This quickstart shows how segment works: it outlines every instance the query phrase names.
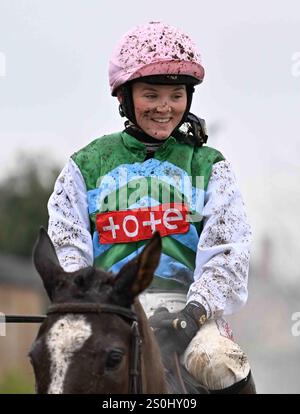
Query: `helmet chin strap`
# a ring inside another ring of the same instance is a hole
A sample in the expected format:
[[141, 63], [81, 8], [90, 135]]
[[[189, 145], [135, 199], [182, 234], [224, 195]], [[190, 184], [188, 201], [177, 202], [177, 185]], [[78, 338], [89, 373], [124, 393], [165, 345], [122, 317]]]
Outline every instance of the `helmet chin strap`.
[[125, 117], [126, 116], [123, 108], [123, 106], [120, 102], [119, 107], [119, 113], [121, 117]]
[[189, 112], [186, 122], [187, 127], [185, 131], [177, 130], [181, 136], [181, 137], [185, 142], [195, 146], [200, 147], [207, 142], [208, 136], [207, 131], [206, 124], [205, 120]]
[[122, 117], [126, 117], [129, 121], [135, 125], [137, 125], [134, 108], [132, 93], [132, 88], [130, 83], [127, 83], [121, 87], [122, 101], [119, 106], [119, 112], [121, 116]]
[[190, 112], [194, 90], [195, 90], [193, 85], [186, 85], [187, 97], [187, 102], [186, 109], [180, 122], [172, 133], [171, 136], [174, 132], [175, 131], [177, 131], [183, 123], [188, 122], [188, 116]]

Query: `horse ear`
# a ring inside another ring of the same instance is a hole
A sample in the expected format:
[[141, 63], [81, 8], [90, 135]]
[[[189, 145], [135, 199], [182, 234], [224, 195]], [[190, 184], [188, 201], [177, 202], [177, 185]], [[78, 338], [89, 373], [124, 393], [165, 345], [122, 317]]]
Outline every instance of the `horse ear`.
[[162, 246], [161, 238], [158, 232], [156, 232], [140, 254], [135, 258], [122, 267], [115, 279], [115, 285], [114, 283], [113, 293], [117, 295], [118, 301], [124, 301], [131, 304], [135, 297], [149, 286], [153, 279], [154, 273], [159, 263]]
[[34, 264], [36, 268], [42, 279], [45, 288], [50, 300], [52, 300], [53, 292], [55, 286], [59, 275], [64, 271], [61, 267], [51, 240], [46, 231], [42, 226], [40, 229], [38, 238], [34, 247], [33, 254], [33, 258]]

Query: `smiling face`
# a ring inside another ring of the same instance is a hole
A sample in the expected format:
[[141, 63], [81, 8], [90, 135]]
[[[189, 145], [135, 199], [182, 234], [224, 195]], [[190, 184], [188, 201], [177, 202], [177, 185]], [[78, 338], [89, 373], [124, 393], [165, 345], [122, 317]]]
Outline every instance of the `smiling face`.
[[186, 109], [187, 103], [187, 94], [185, 85], [154, 85], [141, 82], [135, 82], [132, 86], [132, 93], [135, 112], [135, 116], [137, 121], [137, 125], [147, 134], [154, 138], [161, 140], [167, 139], [180, 122]]

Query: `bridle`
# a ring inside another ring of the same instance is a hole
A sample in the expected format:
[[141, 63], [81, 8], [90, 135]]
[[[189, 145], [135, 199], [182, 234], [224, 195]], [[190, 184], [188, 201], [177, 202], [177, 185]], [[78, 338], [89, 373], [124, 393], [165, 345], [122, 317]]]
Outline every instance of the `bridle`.
[[131, 342], [130, 346], [131, 356], [129, 370], [129, 383], [128, 394], [139, 394], [143, 391], [141, 371], [141, 339], [137, 316], [134, 310], [120, 306], [108, 304], [86, 303], [63, 303], [61, 304], [54, 304], [49, 307], [47, 311], [47, 316], [43, 315], [32, 316], [14, 315], [9, 315], [5, 316], [5, 321], [8, 323], [42, 323], [49, 315], [58, 314], [65, 314], [69, 313], [74, 314], [82, 314], [91, 313], [95, 314], [108, 313], [115, 314], [123, 318], [131, 323]]
[[136, 313], [131, 309], [120, 306], [108, 304], [84, 303], [66, 303], [64, 304], [56, 304], [52, 305], [48, 308], [47, 315], [56, 314], [63, 314], [70, 313], [74, 314], [79, 313], [79, 314], [92, 313], [96, 314], [107, 313], [115, 314], [131, 322], [131, 329], [132, 333], [131, 342], [131, 359], [129, 369], [129, 388], [128, 390], [129, 394], [138, 394], [142, 392], [142, 384], [140, 372], [140, 356], [141, 341]]

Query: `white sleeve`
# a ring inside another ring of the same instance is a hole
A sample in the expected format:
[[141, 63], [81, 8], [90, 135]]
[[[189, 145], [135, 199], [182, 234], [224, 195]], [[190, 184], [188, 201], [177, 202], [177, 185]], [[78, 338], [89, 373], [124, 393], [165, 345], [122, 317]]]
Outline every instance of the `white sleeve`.
[[198, 245], [196, 259], [196, 266], [194, 274], [194, 281], [191, 285], [188, 294], [188, 302], [196, 301], [202, 304], [206, 309], [209, 317], [214, 318], [233, 313], [240, 309], [247, 301], [248, 292], [247, 288], [250, 252], [251, 228], [247, 221], [244, 203], [229, 162], [223, 161], [214, 164], [205, 197], [205, 203], [203, 211], [203, 228]]
[[49, 218], [48, 231], [50, 237], [53, 243], [61, 265], [65, 271], [71, 272], [93, 264], [93, 251], [92, 238], [90, 232], [90, 225], [88, 212], [87, 193], [85, 183], [81, 173], [74, 161], [70, 159], [58, 177], [55, 184], [54, 190], [49, 200], [48, 205]]

